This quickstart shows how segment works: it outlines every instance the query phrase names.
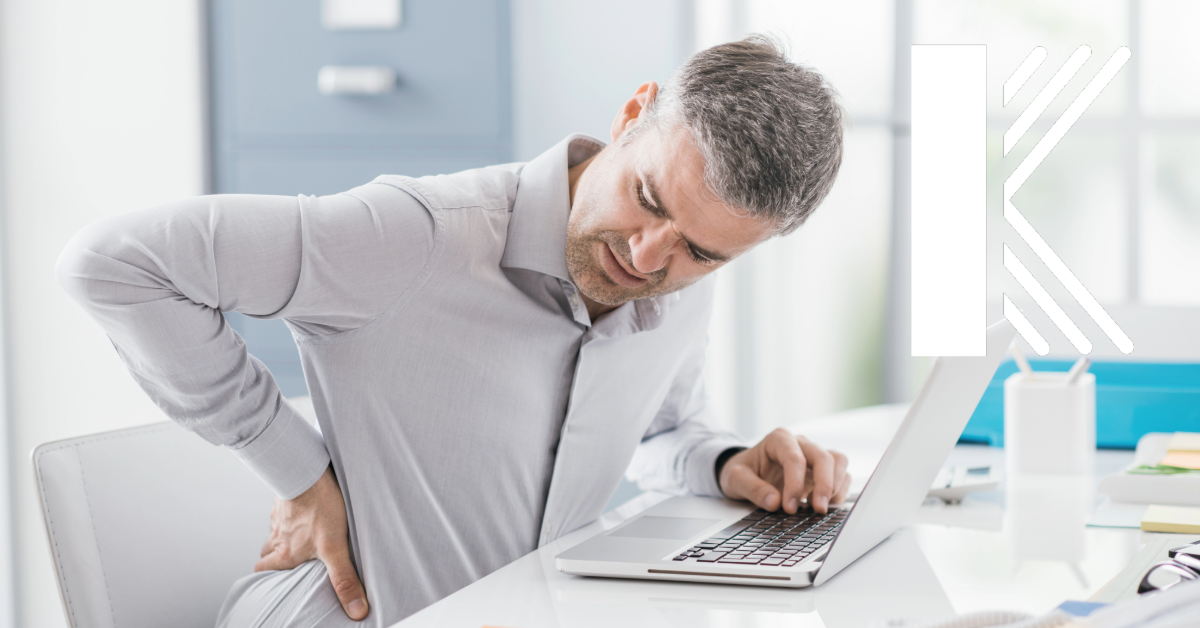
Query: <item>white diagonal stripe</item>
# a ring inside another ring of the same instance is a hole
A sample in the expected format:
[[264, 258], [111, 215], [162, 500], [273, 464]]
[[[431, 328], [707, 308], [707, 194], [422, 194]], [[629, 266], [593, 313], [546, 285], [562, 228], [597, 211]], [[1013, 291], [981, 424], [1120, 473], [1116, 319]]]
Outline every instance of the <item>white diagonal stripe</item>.
[[1077, 349], [1083, 354], [1090, 353], [1092, 346], [1090, 342], [1048, 293], [1017, 258], [1005, 244], [1003, 254], [1003, 262], [1005, 267], [1032, 297]]
[[1109, 59], [1101, 69], [1004, 183], [1004, 214], [1005, 218], [1112, 341], [1124, 354], [1133, 352], [1133, 343], [1089, 292], [1038, 234], [1012, 203], [1011, 198], [1109, 82], [1130, 58], [1129, 48], [1120, 47]]
[[1011, 149], [1023, 136], [1078, 71], [1090, 56], [1091, 52], [1089, 46], [1081, 45], [1071, 56], [1043, 88], [1003, 136], [1003, 155], [1007, 155]]
[[1130, 339], [1056, 254], [1010, 201], [1006, 200], [1004, 204], [1004, 216], [1022, 238], [1112, 341], [1122, 353], [1127, 354], [1133, 352], [1134, 346]]
[[1130, 56], [1128, 47], [1121, 47], [1116, 51], [1054, 124], [1044, 137], [1040, 140], [1004, 183], [1003, 192], [1005, 201], [1010, 199], [1055, 146], [1123, 66]]
[[1047, 355], [1049, 351], [1049, 346], [1047, 342], [1037, 331], [1024, 315], [1012, 302], [1006, 294], [1003, 294], [1003, 310], [1005, 318], [1009, 320], [1020, 334], [1038, 355]]
[[1047, 56], [1047, 52], [1044, 47], [1036, 46], [1003, 85], [1003, 105], [1007, 106], [1012, 97], [1017, 93], [1035, 71], [1043, 63]]

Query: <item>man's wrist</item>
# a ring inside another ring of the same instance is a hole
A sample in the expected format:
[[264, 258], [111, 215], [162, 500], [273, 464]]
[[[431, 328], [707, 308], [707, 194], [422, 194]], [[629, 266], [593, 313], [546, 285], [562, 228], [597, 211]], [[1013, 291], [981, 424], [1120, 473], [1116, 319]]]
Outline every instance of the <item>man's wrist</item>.
[[748, 448], [738, 446], [740, 447], [732, 447], [725, 450], [717, 456], [714, 465], [714, 472], [718, 487], [719, 490], [723, 491], [720, 486], [720, 479], [722, 470], [726, 462], [739, 452], [743, 451]]

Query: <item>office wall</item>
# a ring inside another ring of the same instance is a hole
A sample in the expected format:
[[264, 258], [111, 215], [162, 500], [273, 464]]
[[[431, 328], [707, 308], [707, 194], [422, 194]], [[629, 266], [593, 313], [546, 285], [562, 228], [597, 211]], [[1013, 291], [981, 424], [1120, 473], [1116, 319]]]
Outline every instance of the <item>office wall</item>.
[[4, 0], [0, 6], [0, 110], [4, 148], [2, 205], [4, 213], [3, 255], [8, 383], [9, 467], [13, 475], [18, 626], [65, 626], [34, 489], [28, 454], [36, 444], [56, 439], [161, 420], [161, 415], [131, 379], [98, 327], [58, 288], [53, 271], [58, 253], [77, 230], [98, 218], [202, 193], [203, 167], [198, 0], [108, 0], [99, 3], [82, 0]]
[[560, 0], [512, 0], [514, 85], [514, 158], [523, 161], [533, 158], [572, 132], [585, 132], [608, 142], [610, 125], [621, 105], [646, 81], [664, 82], [690, 53], [690, 0], [643, 2], [635, 0], [614, 0], [603, 2], [564, 2]]

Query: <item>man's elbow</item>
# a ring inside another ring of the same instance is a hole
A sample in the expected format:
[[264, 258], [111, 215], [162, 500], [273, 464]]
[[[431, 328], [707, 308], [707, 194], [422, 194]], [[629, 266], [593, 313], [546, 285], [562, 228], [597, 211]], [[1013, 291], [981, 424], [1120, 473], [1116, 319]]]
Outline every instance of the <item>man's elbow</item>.
[[114, 242], [119, 242], [121, 238], [112, 220], [101, 220], [86, 227], [77, 233], [68, 243], [60, 254], [55, 267], [56, 278], [61, 288], [78, 303], [85, 306], [96, 303], [100, 293], [98, 287], [113, 280], [112, 274], [117, 262], [110, 254]]

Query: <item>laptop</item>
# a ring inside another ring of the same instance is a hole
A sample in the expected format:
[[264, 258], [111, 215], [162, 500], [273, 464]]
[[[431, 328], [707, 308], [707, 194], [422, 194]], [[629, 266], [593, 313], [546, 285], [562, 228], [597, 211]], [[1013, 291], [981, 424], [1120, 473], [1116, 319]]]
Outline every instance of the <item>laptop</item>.
[[555, 557], [558, 571], [575, 575], [802, 588], [822, 584], [911, 521], [1010, 346], [1016, 331], [1006, 319], [987, 328], [986, 357], [941, 357], [936, 360], [925, 383], [857, 500], [852, 504], [832, 506], [825, 515], [802, 509], [794, 515], [763, 511], [746, 502], [716, 498], [678, 497], [666, 500], [617, 527], [596, 535]]

